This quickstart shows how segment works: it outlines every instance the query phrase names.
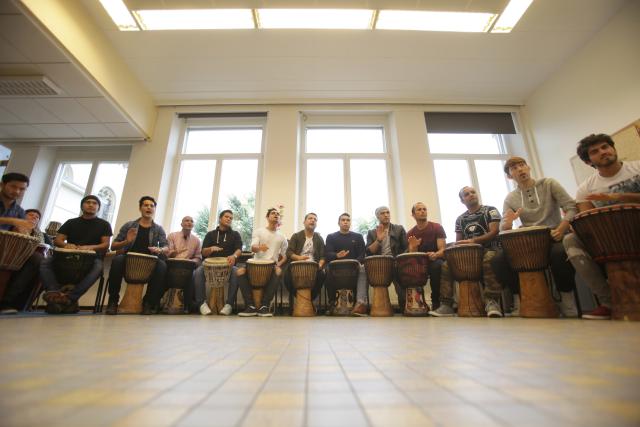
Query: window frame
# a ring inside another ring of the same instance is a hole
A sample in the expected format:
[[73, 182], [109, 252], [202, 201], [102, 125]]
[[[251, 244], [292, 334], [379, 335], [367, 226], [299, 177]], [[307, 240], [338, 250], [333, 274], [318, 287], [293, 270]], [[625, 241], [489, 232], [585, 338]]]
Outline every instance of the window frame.
[[[225, 117], [215, 118], [182, 118], [178, 146], [174, 162], [174, 171], [172, 175], [170, 197], [168, 201], [171, 208], [168, 218], [169, 224], [173, 224], [176, 199], [180, 177], [180, 172], [182, 161], [187, 160], [216, 160], [212, 194], [209, 206], [210, 214], [207, 230], [212, 230], [217, 224], [218, 199], [220, 192], [220, 181], [222, 173], [222, 165], [224, 160], [240, 160], [245, 159], [258, 161], [258, 170], [256, 175], [255, 196], [255, 209], [260, 205], [260, 189], [258, 185], [262, 180], [264, 157], [265, 140], [267, 121], [267, 117]], [[260, 129], [262, 133], [259, 153], [185, 154], [188, 133], [190, 129], [205, 130], [209, 129], [213, 130], [222, 129], [227, 130]], [[255, 230], [256, 217], [254, 211], [253, 226]]]
[[[350, 160], [381, 159], [385, 161], [387, 177], [387, 192], [389, 196], [390, 209], [394, 209], [395, 205], [392, 191], [394, 178], [392, 157], [388, 130], [389, 126], [387, 115], [361, 115], [351, 114], [338, 116], [325, 114], [313, 115], [302, 114], [300, 130], [300, 207], [297, 217], [298, 224], [302, 226], [305, 214], [310, 209], [307, 205], [307, 161], [313, 159], [338, 159], [343, 161], [344, 211], [351, 214], [353, 210], [351, 192], [351, 173]], [[382, 153], [306, 153], [306, 133], [309, 128], [342, 129], [381, 129], [383, 148]], [[334, 221], [337, 223], [337, 216]]]

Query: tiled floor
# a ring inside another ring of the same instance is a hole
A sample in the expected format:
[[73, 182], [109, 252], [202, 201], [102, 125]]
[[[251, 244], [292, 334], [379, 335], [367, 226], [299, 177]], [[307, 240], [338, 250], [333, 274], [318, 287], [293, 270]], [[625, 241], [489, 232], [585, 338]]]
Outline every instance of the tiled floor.
[[0, 318], [0, 426], [261, 426], [484, 426], [485, 425], [548, 426], [640, 426], [640, 323], [570, 320], [391, 318], [233, 318], [190, 316], [118, 316], [85, 315], [65, 317]]

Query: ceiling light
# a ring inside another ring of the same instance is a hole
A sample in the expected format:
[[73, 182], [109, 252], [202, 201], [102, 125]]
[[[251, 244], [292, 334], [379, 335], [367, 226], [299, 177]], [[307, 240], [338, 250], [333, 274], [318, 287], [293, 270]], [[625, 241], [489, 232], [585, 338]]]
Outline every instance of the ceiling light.
[[139, 29], [129, 10], [122, 0], [100, 0], [100, 2], [120, 31], [138, 31]]
[[164, 10], [138, 10], [133, 12], [143, 30], [192, 30], [215, 29], [251, 29], [255, 28], [254, 23], [252, 9], [181, 9], [175, 10], [168, 9]]
[[436, 31], [469, 32], [487, 32], [497, 15], [489, 13], [453, 12], [415, 11], [389, 10], [380, 10], [378, 14], [376, 25], [376, 29], [397, 30]]
[[266, 29], [371, 29], [374, 14], [374, 10], [360, 9], [257, 9], [258, 23], [258, 27]]
[[517, 23], [529, 7], [533, 0], [511, 0], [502, 13], [491, 31], [493, 33], [507, 33], [511, 32]]

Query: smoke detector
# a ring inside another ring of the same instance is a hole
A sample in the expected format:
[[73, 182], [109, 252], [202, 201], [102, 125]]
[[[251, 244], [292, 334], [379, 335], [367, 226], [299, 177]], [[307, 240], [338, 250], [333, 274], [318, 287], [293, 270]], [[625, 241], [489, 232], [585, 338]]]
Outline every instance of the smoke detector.
[[54, 84], [51, 80], [44, 76], [0, 76], [0, 96], [54, 96], [62, 94], [62, 90]]

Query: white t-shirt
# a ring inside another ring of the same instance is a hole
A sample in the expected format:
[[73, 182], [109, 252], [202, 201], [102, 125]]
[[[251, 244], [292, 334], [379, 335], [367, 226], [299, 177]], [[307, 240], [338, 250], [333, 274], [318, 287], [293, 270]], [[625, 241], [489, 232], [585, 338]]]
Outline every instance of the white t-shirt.
[[313, 241], [313, 237], [309, 238], [306, 238], [302, 251], [300, 255], [303, 256], [308, 256], [310, 261], [316, 261], [313, 257], [314, 248]]
[[[586, 179], [577, 189], [576, 198], [576, 203], [586, 202], [586, 195], [594, 193], [640, 193], [640, 160], [634, 161], [625, 161], [617, 174], [611, 177], [602, 177], [597, 171]], [[597, 207], [615, 203], [616, 202], [594, 201], [590, 201]]]
[[253, 259], [266, 260], [270, 259], [276, 262], [278, 261], [279, 255], [286, 256], [286, 252], [288, 243], [285, 237], [276, 231], [272, 231], [264, 227], [253, 231], [251, 245], [253, 246], [257, 246], [261, 244], [265, 244], [268, 246], [268, 250], [264, 252], [256, 252]]

